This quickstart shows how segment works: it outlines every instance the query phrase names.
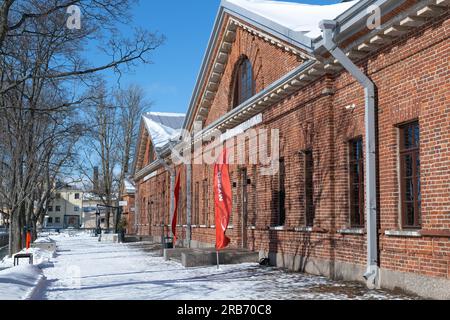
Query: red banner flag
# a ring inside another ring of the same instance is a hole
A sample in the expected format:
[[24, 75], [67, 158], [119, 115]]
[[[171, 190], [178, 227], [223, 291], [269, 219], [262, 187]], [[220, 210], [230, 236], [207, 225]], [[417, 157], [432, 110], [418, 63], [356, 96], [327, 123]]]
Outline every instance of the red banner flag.
[[172, 220], [172, 231], [174, 238], [174, 244], [176, 244], [177, 236], [176, 237], [177, 223], [178, 207], [180, 188], [180, 173], [181, 175], [180, 171], [177, 176], [174, 192], [174, 210]]
[[225, 234], [227, 230], [229, 223], [232, 210], [232, 190], [230, 181], [228, 159], [227, 151], [225, 148], [219, 157], [215, 166], [214, 175], [215, 212], [216, 238], [216, 249], [219, 250], [226, 248], [230, 244], [230, 239]]

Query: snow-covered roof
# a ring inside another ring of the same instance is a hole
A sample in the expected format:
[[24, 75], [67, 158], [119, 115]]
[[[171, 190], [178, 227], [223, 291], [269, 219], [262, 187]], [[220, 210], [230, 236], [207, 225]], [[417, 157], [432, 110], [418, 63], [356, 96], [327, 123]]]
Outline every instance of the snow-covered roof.
[[360, 1], [358, 0], [328, 5], [318, 5], [306, 4], [278, 1], [256, 0], [224, 0], [223, 2], [225, 7], [229, 6], [239, 13], [245, 15], [249, 12], [261, 17], [269, 20], [294, 32], [302, 33], [308, 37], [314, 39], [321, 35], [321, 31], [319, 28], [319, 21], [326, 19], [334, 19]]
[[185, 114], [175, 113], [169, 113], [151, 112], [143, 115], [143, 119], [146, 127], [152, 140], [153, 144], [156, 148], [161, 148], [171, 141], [176, 139], [180, 136], [185, 117]]
[[[100, 203], [102, 202], [102, 198], [94, 193], [90, 192], [85, 192], [83, 195], [83, 200], [86, 201], [96, 201]], [[115, 194], [112, 195], [112, 200], [116, 200], [117, 199], [117, 195]]]
[[136, 189], [133, 182], [129, 179], [127, 177], [124, 181], [124, 186], [126, 193], [135, 193]]
[[83, 195], [83, 200], [96, 200], [100, 198], [94, 194], [89, 192], [85, 192]]

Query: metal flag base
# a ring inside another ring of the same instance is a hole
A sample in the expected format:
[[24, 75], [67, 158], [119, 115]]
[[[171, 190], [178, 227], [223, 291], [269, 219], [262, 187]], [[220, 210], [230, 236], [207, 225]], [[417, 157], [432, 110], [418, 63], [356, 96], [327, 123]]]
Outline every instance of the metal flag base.
[[220, 268], [219, 259], [219, 251], [216, 251], [217, 261], [217, 270], [221, 269]]

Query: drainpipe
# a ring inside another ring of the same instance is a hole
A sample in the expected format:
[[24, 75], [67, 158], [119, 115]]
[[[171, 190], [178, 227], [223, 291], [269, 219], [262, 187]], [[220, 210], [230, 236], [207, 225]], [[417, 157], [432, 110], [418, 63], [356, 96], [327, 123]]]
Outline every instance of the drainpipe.
[[365, 122], [366, 144], [365, 148], [366, 200], [367, 230], [367, 270], [364, 275], [369, 289], [379, 288], [378, 244], [377, 223], [377, 191], [376, 178], [377, 174], [376, 161], [377, 157], [376, 150], [376, 131], [375, 124], [376, 118], [375, 85], [343, 52], [334, 41], [334, 37], [337, 30], [337, 22], [333, 20], [322, 20], [319, 26], [323, 32], [324, 46], [331, 54], [365, 89]]
[[191, 248], [192, 232], [192, 212], [191, 208], [192, 198], [191, 188], [192, 174], [192, 165], [193, 164], [190, 163], [186, 164], [186, 200], [187, 222], [187, 228], [186, 232], [187, 244], [187, 248]]

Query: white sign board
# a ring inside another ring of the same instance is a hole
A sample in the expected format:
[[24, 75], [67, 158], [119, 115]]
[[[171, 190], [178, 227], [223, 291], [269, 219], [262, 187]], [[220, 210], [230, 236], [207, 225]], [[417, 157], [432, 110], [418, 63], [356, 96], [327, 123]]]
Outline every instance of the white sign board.
[[143, 181], [145, 182], [154, 177], [157, 176], [157, 171], [154, 172], [144, 178]]
[[119, 206], [127, 206], [128, 204], [128, 202], [126, 201], [120, 201], [119, 204]]
[[262, 114], [258, 114], [258, 115], [252, 118], [232, 129], [226, 131], [225, 133], [221, 135], [221, 142], [223, 142], [242, 134], [247, 130], [258, 125], [258, 124], [262, 123], [263, 119], [263, 118]]

